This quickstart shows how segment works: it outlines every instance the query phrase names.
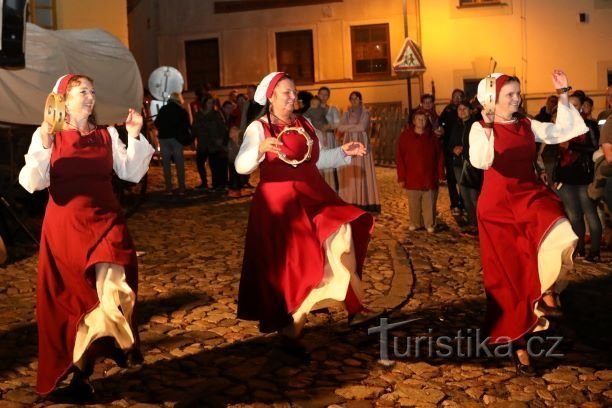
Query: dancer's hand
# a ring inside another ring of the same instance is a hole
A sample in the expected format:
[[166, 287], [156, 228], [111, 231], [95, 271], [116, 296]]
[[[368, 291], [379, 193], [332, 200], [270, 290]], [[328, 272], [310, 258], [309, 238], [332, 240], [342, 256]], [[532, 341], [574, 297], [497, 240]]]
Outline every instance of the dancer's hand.
[[366, 148], [362, 143], [358, 142], [348, 142], [341, 146], [343, 152], [348, 156], [363, 156], [367, 153], [367, 149]]
[[281, 150], [281, 146], [284, 144], [275, 138], [269, 137], [268, 137], [261, 142], [259, 146], [259, 155], [269, 152], [277, 154], [279, 154]]
[[47, 149], [50, 148], [54, 140], [53, 127], [52, 125], [45, 121], [43, 121], [40, 126], [40, 134], [43, 147], [43, 148]]
[[486, 124], [489, 124], [494, 122], [495, 114], [493, 109], [493, 111], [483, 108], [481, 111], [482, 116], [483, 120]]
[[555, 89], [557, 89], [564, 88], [568, 86], [568, 79], [566, 75], [562, 70], [556, 69], [554, 69], [552, 75], [552, 79]]
[[143, 124], [143, 118], [141, 114], [130, 108], [128, 111], [128, 115], [125, 122], [125, 126], [129, 136], [133, 138], [138, 138]]

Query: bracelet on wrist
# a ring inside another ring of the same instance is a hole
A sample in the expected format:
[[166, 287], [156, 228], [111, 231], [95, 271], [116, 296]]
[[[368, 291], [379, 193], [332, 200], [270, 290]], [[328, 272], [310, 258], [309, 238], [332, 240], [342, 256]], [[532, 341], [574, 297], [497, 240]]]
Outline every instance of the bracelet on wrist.
[[493, 129], [493, 122], [487, 123], [489, 122], [484, 122], [483, 127], [484, 128], [489, 129]]
[[568, 93], [572, 88], [572, 87], [568, 85], [568, 86], [556, 89], [556, 93], [559, 95], [566, 93]]

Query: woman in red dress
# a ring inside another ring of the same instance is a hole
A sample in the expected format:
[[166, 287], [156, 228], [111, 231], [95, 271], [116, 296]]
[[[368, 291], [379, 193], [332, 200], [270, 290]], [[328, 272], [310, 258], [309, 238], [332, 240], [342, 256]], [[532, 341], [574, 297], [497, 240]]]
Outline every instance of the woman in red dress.
[[142, 116], [134, 110], [129, 110], [125, 124], [129, 136], [127, 148], [123, 145], [115, 128], [97, 126], [94, 118], [95, 93], [92, 80], [86, 76], [69, 74], [59, 78], [53, 91], [65, 97], [65, 121], [61, 130], [53, 135], [51, 125], [45, 122], [35, 131], [19, 177], [20, 184], [30, 192], [49, 188], [49, 199], [43, 223], [38, 268], [36, 317], [38, 325], [39, 357], [37, 383], [37, 392], [44, 395], [50, 394], [69, 373], [73, 373], [72, 381], [62, 394], [82, 399], [90, 398], [94, 391], [88, 380], [97, 357], [110, 357], [122, 364], [126, 362], [126, 351], [138, 355], [138, 335], [133, 317], [137, 288], [137, 265], [135, 251], [111, 183], [113, 170], [123, 180], [138, 182], [146, 173], [154, 149], [139, 133], [142, 126]]
[[517, 115], [521, 102], [519, 78], [500, 74], [492, 74], [494, 86], [488, 90], [486, 84], [489, 78], [483, 79], [478, 88], [478, 99], [483, 105], [483, 121], [474, 123], [469, 136], [469, 159], [474, 166], [484, 170], [484, 182], [477, 209], [481, 256], [487, 301], [486, 327], [492, 343], [511, 343], [518, 374], [535, 375], [529, 359], [528, 334], [548, 328], [547, 316], [558, 315], [556, 295], [561, 288], [558, 281], [572, 264], [572, 256], [577, 240], [558, 197], [537, 179], [533, 166], [536, 142], [555, 144], [568, 140], [588, 130], [578, 111], [568, 103], [567, 76], [561, 71], [553, 71], [552, 80], [559, 94], [558, 118], [556, 124], [539, 122]]
[[[280, 331], [287, 343], [301, 347], [297, 341], [305, 322], [307, 313], [327, 300], [343, 301], [350, 317], [363, 310], [360, 278], [368, 243], [373, 226], [373, 217], [364, 211], [341, 200], [320, 175], [319, 169], [335, 167], [349, 163], [352, 156], [362, 156], [367, 152], [361, 143], [353, 142], [334, 149], [321, 150], [314, 128], [304, 117], [293, 115], [293, 103], [296, 97], [295, 83], [284, 72], [274, 72], [265, 77], [256, 90], [255, 101], [266, 106], [266, 115], [251, 123], [246, 130], [243, 143], [235, 162], [237, 173], [248, 174], [260, 167], [260, 181], [252, 201], [248, 225], [238, 304], [238, 318], [258, 321], [262, 332]], [[276, 138], [286, 128], [298, 128], [313, 141], [310, 158], [295, 166], [282, 161], [279, 154], [298, 160], [305, 157], [308, 147], [305, 136], [295, 131], [288, 131], [281, 136], [282, 142]]]

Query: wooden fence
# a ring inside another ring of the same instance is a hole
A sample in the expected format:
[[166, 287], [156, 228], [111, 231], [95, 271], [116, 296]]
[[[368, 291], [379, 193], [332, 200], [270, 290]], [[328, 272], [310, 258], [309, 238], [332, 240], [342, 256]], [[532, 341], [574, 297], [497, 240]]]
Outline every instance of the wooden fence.
[[371, 113], [370, 136], [375, 164], [385, 166], [395, 166], [395, 156], [397, 140], [406, 121], [406, 114], [402, 111], [401, 103], [395, 103], [373, 104], [367, 106]]

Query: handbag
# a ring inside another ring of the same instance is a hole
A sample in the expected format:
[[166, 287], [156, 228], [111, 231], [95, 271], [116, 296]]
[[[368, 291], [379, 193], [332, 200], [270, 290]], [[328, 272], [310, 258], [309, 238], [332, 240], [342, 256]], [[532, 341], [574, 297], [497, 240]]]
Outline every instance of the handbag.
[[480, 190], [483, 184], [484, 174], [483, 170], [473, 167], [469, 161], [470, 160], [464, 160], [459, 182], [462, 186], [474, 189]]

